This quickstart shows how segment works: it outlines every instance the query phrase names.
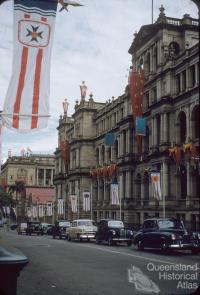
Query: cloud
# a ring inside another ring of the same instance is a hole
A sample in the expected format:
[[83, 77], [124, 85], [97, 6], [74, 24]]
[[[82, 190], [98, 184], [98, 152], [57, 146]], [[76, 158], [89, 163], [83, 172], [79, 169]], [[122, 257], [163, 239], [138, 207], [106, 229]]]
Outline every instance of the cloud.
[[[105, 1], [95, 0], [79, 0], [86, 6], [82, 7], [70, 7], [68, 12], [57, 13], [56, 25], [52, 55], [50, 108], [51, 116], [48, 127], [46, 129], [29, 134], [20, 134], [10, 130], [4, 129], [3, 144], [3, 157], [6, 158], [8, 149], [12, 149], [14, 154], [19, 154], [21, 149], [29, 146], [33, 151], [54, 151], [57, 146], [57, 140], [58, 134], [56, 128], [58, 125], [59, 116], [63, 113], [62, 106], [62, 102], [66, 97], [70, 103], [69, 109], [69, 113], [73, 114], [75, 101], [80, 99], [80, 93], [79, 86], [82, 80], [85, 80], [88, 87], [88, 94], [93, 91], [94, 99], [104, 102], [109, 98], [123, 94], [127, 81], [127, 70], [131, 64], [131, 57], [127, 52], [133, 40], [133, 36], [134, 32], [139, 30], [142, 25], [151, 23], [151, 0], [114, 0]], [[0, 109], [2, 109], [11, 74], [12, 62], [12, 26], [13, 20], [12, 1], [8, 1], [0, 6], [0, 38], [1, 42], [0, 49]], [[191, 0], [158, 0], [154, 2], [154, 20], [158, 19], [159, 7], [163, 4], [167, 16], [181, 18], [185, 13], [189, 13], [193, 17], [197, 17], [197, 8]]]

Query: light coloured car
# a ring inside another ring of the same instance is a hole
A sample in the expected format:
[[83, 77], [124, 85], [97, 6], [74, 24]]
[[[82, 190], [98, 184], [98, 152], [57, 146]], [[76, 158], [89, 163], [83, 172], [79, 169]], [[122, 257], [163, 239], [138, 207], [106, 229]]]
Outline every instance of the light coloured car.
[[17, 230], [18, 234], [26, 234], [27, 226], [27, 222], [22, 222], [18, 224]]
[[75, 239], [79, 241], [85, 240], [90, 241], [90, 239], [95, 239], [96, 232], [97, 230], [97, 226], [96, 226], [94, 221], [89, 219], [78, 219], [73, 221], [71, 227], [69, 227], [66, 231], [67, 237], [69, 241]]

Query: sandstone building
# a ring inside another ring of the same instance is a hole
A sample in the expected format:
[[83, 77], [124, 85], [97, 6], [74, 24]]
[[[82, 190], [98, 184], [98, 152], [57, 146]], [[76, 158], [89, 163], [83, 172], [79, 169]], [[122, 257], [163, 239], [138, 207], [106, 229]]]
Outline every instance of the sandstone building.
[[[96, 102], [91, 94], [88, 101], [83, 99], [76, 103], [74, 114], [69, 118], [66, 113], [60, 117], [58, 129], [59, 145], [55, 153], [56, 159], [56, 167], [54, 181], [56, 188], [56, 198], [64, 198], [66, 203], [65, 209], [67, 218], [71, 220], [78, 217], [91, 217], [98, 221], [102, 218], [121, 218], [127, 223], [138, 227], [147, 216], [162, 216], [164, 207], [166, 216], [181, 218], [190, 229], [199, 230], [199, 203], [200, 199], [199, 184], [200, 180], [199, 159], [199, 35], [199, 21], [185, 14], [182, 19], [172, 18], [166, 16], [161, 6], [159, 17], [154, 24], [142, 26], [138, 33], [134, 34], [134, 39], [129, 49], [132, 59], [132, 67], [135, 72], [143, 67], [145, 75], [143, 103], [143, 118], [146, 118], [147, 126], [147, 132], [142, 141], [142, 151], [138, 150], [135, 134], [129, 87], [127, 86], [124, 94], [115, 99], [114, 98], [104, 103]], [[92, 179], [91, 171], [98, 167], [111, 166], [115, 164], [117, 168], [112, 175], [119, 184], [120, 206], [110, 204], [110, 186], [112, 179], [100, 176]], [[156, 200], [153, 195], [150, 175], [151, 171], [159, 171], [161, 178], [162, 201]], [[83, 213], [82, 196], [84, 191], [90, 191], [92, 195], [92, 212]], [[71, 195], [78, 195], [78, 213], [72, 213], [69, 197]], [[109, 132], [114, 134], [116, 140], [112, 146], [106, 146], [105, 137]], [[67, 147], [64, 158], [61, 146], [61, 142], [67, 142]]]

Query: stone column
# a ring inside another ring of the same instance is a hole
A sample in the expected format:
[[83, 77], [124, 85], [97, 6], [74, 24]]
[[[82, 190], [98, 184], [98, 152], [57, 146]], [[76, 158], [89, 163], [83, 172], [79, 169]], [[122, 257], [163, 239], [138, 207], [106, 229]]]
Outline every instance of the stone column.
[[43, 183], [45, 187], [46, 185], [46, 170], [45, 168], [43, 172], [44, 172], [43, 176], [44, 175]]
[[154, 117], [152, 117], [151, 122], [151, 147], [155, 146], [154, 145]]
[[154, 118], [154, 146], [158, 144], [157, 139], [157, 120], [155, 116]]
[[54, 170], [52, 168], [51, 170], [51, 185], [53, 185], [53, 174]]
[[119, 152], [121, 151], [120, 146], [121, 145], [120, 138], [120, 134], [118, 137], [118, 153], [117, 157], [120, 157], [121, 153]]
[[198, 82], [199, 78], [198, 80], [199, 76], [198, 65], [196, 62], [195, 67], [195, 87], [199, 85], [198, 84], [199, 80]]
[[191, 196], [191, 181], [190, 168], [190, 164], [188, 161], [186, 164], [187, 182], [187, 203], [190, 202]]
[[163, 143], [164, 141], [164, 116], [163, 112], [160, 116], [161, 119], [160, 124], [161, 122], [160, 131], [160, 142]]
[[164, 160], [163, 162], [162, 169], [162, 189], [161, 187], [162, 194], [162, 198], [166, 197], [164, 198], [166, 199], [168, 197], [169, 193], [169, 178], [168, 163], [167, 164]]
[[166, 112], [163, 114], [163, 119], [164, 123], [163, 128], [163, 138], [165, 143], [168, 142], [168, 119], [167, 121], [168, 117], [168, 116]]
[[144, 185], [143, 176], [141, 179], [141, 205], [143, 208], [143, 203], [145, 190]]
[[130, 153], [130, 129], [127, 130], [126, 141], [127, 153]]
[[131, 171], [127, 171], [126, 174], [126, 198], [131, 198]]
[[36, 170], [36, 185], [38, 186], [39, 185], [38, 180], [39, 169], [37, 167]]

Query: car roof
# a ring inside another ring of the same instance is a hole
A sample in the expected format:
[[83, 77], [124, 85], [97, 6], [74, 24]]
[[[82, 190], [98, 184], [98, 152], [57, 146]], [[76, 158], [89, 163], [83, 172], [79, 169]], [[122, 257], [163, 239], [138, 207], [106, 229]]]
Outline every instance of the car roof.
[[124, 222], [122, 220], [114, 219], [102, 219], [99, 221], [115, 221]]
[[162, 217], [164, 218], [158, 217], [151, 217], [153, 218], [148, 218], [143, 221], [152, 220], [156, 220], [158, 221], [161, 220], [159, 221], [164, 220], [177, 220], [179, 219], [171, 218], [166, 218]]
[[94, 221], [91, 219], [75, 219], [77, 220], [73, 220], [73, 222], [78, 221]]

